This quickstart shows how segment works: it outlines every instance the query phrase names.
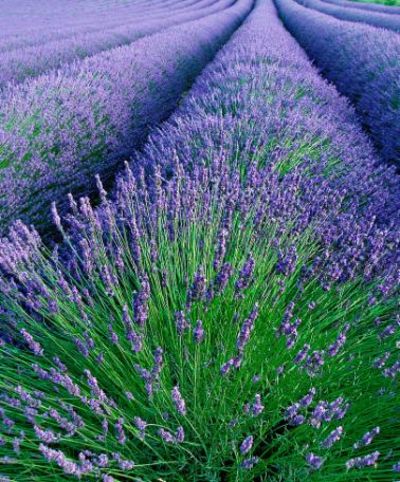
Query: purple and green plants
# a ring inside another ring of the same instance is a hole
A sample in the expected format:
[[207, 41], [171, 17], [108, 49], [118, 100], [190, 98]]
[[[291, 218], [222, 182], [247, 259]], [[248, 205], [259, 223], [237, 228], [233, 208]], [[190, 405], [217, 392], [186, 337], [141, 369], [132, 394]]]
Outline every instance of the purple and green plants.
[[400, 14], [400, 9], [398, 5], [398, 0], [376, 0], [376, 3], [369, 0], [323, 0], [328, 3], [345, 7], [353, 8], [357, 8], [361, 10], [368, 11], [378, 12], [392, 14]]
[[334, 83], [339, 91], [352, 101], [362, 122], [370, 135], [382, 157], [400, 166], [400, 37], [397, 33], [358, 23], [342, 21], [311, 9], [303, 7], [292, 0], [275, 0], [278, 10], [285, 25], [315, 62], [326, 78]]
[[197, 81], [171, 119], [151, 135], [142, 153], [137, 153], [118, 178], [110, 196], [96, 177], [100, 206], [95, 210], [87, 197], [69, 197], [70, 213], [61, 217], [54, 202], [51, 214], [63, 241], [49, 249], [34, 230], [17, 221], [0, 245], [0, 279], [3, 331], [0, 353], [1, 476], [3, 480], [26, 481], [98, 480], [106, 482], [132, 480], [215, 481], [394, 481], [400, 465], [400, 423], [398, 407], [399, 353], [399, 213], [395, 210], [400, 188], [391, 168], [379, 161], [346, 101], [317, 72], [279, 21], [272, 3], [260, 0], [249, 17]]
[[37, 45], [3, 52], [0, 56], [0, 63], [2, 67], [0, 73], [0, 89], [3, 90], [7, 85], [20, 83], [26, 79], [36, 77], [46, 72], [64, 67], [65, 65], [110, 49], [129, 44], [142, 37], [156, 33], [169, 27], [207, 16], [229, 7], [235, 0], [226, 0], [215, 2], [208, 0], [202, 0], [183, 10], [170, 8], [168, 13], [161, 16], [155, 12], [144, 19], [140, 18], [120, 26], [89, 33], [85, 32], [66, 39], [50, 41]]
[[53, 199], [64, 199], [69, 192], [78, 193], [82, 188], [88, 194], [93, 186], [91, 180], [96, 173], [112, 176], [118, 163], [140, 145], [149, 128], [169, 115], [177, 103], [183, 91], [188, 88], [196, 76], [243, 20], [251, 8], [254, 0], [239, 0], [232, 5], [211, 15], [173, 27], [157, 34], [143, 38], [129, 45], [109, 50], [15, 86], [2, 93], [0, 112], [0, 230], [13, 220], [20, 218], [46, 226], [49, 220], [43, 215]]
[[365, 23], [375, 27], [388, 29], [400, 33], [400, 15], [393, 15], [377, 12], [362, 10], [355, 8], [342, 7], [341, 5], [334, 5], [323, 0], [295, 0], [300, 4], [304, 6], [318, 11], [325, 14], [330, 15], [338, 19], [348, 21]]

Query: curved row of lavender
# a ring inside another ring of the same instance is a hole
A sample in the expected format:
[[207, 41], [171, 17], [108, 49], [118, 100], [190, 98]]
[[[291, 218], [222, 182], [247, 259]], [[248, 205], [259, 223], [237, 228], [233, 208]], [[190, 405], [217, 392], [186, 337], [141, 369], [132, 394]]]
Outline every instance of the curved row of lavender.
[[[196, 2], [196, 0], [170, 0], [157, 4], [157, 2], [153, 5], [143, 1], [136, 3], [127, 2], [125, 9], [116, 8], [111, 0], [110, 8], [106, 9], [107, 15], [105, 16], [103, 10], [96, 10], [92, 16], [82, 15], [75, 15], [75, 21], [70, 24], [64, 21], [59, 26], [52, 16], [52, 21], [46, 25], [39, 28], [30, 29], [19, 25], [20, 16], [13, 20], [13, 28], [22, 28], [22, 32], [5, 34], [0, 30], [0, 51], [4, 52], [29, 47], [40, 45], [57, 40], [63, 40], [87, 33], [95, 33], [107, 29], [115, 28], [139, 21], [146, 21], [149, 15], [165, 16], [171, 10], [178, 10], [192, 7]], [[70, 13], [70, 5], [64, 3], [64, 6], [59, 13], [58, 17], [64, 19], [66, 13]], [[45, 15], [47, 9], [41, 3], [36, 6], [42, 15]]]
[[[141, 15], [156, 9], [162, 10], [164, 5], [174, 4], [175, 0], [155, 1], [131, 1], [121, 2], [117, 0], [110, 0], [101, 4], [95, 0], [68, 2], [61, 0], [41, 0], [41, 2], [20, 0], [17, 3], [13, 0], [2, 0], [2, 10], [0, 20], [0, 37], [15, 36], [26, 36], [35, 32], [46, 32], [50, 30], [54, 31], [66, 28], [91, 25], [114, 18], [120, 20], [136, 14]], [[191, 0], [185, 0], [186, 4]]]
[[259, 1], [252, 15], [199, 79], [172, 119], [152, 135], [146, 149], [119, 178], [111, 199], [97, 178], [102, 205], [94, 211], [87, 198], [71, 199], [71, 214], [62, 222], [54, 205], [52, 215], [66, 242], [49, 254], [34, 231], [17, 222], [0, 249], [2, 316], [14, 333], [0, 344], [1, 375], [0, 417], [5, 428], [0, 451], [4, 480], [58, 481], [80, 479], [110, 482], [125, 480], [208, 480], [375, 481], [392, 480], [400, 470], [398, 391], [399, 362], [396, 341], [398, 330], [399, 226], [392, 202], [399, 193], [391, 168], [380, 165], [349, 104], [320, 77], [294, 39], [286, 33], [271, 2]]
[[353, 103], [364, 125], [384, 159], [399, 165], [400, 158], [400, 37], [396, 33], [357, 23], [342, 21], [302, 6], [291, 0], [276, 0], [277, 7], [285, 25], [320, 68], [324, 76], [335, 84], [339, 91], [348, 97]]
[[2, 229], [11, 221], [19, 218], [40, 223], [47, 206], [53, 200], [84, 188], [89, 194], [93, 175], [98, 172], [112, 177], [119, 160], [141, 144], [149, 127], [165, 118], [175, 106], [181, 94], [249, 12], [254, 0], [239, 0], [233, 6], [207, 17], [178, 26], [139, 40], [131, 45], [114, 49], [67, 66], [63, 69], [24, 83], [4, 92], [0, 109], [0, 208]]
[[359, 22], [371, 25], [379, 28], [383, 28], [397, 32], [400, 32], [400, 16], [386, 14], [378, 12], [365, 11], [354, 8], [353, 9], [336, 5], [328, 4], [321, 0], [296, 0], [299, 4], [325, 14], [330, 15], [338, 19], [353, 22]]
[[356, 8], [362, 10], [368, 11], [379, 12], [389, 14], [395, 14], [400, 15], [400, 7], [372, 3], [360, 1], [348, 0], [322, 0], [328, 3], [345, 7]]
[[75, 62], [79, 60], [96, 54], [102, 51], [129, 44], [142, 37], [153, 34], [169, 27], [210, 15], [226, 8], [233, 4], [236, 0], [201, 0], [190, 8], [179, 9], [179, 3], [171, 7], [167, 13], [159, 14], [149, 14], [145, 20], [138, 18], [123, 26], [107, 30], [103, 30], [93, 33], [77, 35], [71, 38], [44, 43], [37, 46], [20, 49], [9, 52], [0, 53], [0, 89], [4, 89], [9, 83], [13, 84], [22, 82], [27, 78], [32, 78], [51, 70], [60, 68], [67, 63]]

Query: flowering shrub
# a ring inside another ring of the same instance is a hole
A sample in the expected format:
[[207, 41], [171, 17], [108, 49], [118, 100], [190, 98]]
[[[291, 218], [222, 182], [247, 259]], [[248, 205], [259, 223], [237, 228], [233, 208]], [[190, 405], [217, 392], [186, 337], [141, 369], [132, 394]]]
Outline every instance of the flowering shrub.
[[149, 128], [167, 116], [175, 106], [182, 93], [244, 18], [252, 6], [252, 0], [240, 0], [230, 7], [207, 17], [180, 25], [137, 41], [130, 45], [104, 52], [34, 80], [19, 85], [5, 92], [0, 110], [0, 208], [2, 212], [1, 227], [20, 217], [28, 221], [47, 224], [43, 212], [52, 200], [65, 197], [68, 192], [77, 192], [84, 188], [87, 194], [93, 187], [90, 180], [96, 172], [112, 176], [119, 161], [141, 143]]
[[200, 78], [172, 119], [150, 137], [147, 147], [119, 177], [111, 198], [96, 177], [101, 205], [94, 211], [87, 198], [70, 199], [71, 213], [62, 220], [53, 204], [53, 220], [65, 240], [50, 252], [34, 230], [17, 222], [1, 243], [0, 261], [4, 335], [0, 352], [2, 370], [0, 403], [3, 433], [0, 453], [5, 480], [132, 480], [294, 480], [385, 480], [396, 476], [400, 461], [397, 383], [400, 367], [396, 346], [399, 331], [398, 306], [399, 249], [398, 220], [392, 208], [399, 189], [391, 169], [380, 167], [346, 102], [318, 76], [299, 47], [282, 27], [270, 2], [258, 2], [254, 12]]
[[[352, 22], [344, 22], [304, 7], [291, 0], [276, 0], [276, 4], [285, 25], [315, 61], [326, 77], [336, 85], [339, 91], [349, 97], [354, 104], [361, 119], [373, 139], [376, 146], [385, 160], [400, 164], [400, 125], [399, 121], [400, 109], [400, 66], [398, 62], [400, 55], [400, 39], [397, 33], [391, 32]], [[325, 35], [320, 35], [322, 29]]]
[[2, 67], [0, 74], [0, 90], [10, 83], [18, 83], [28, 78], [32, 78], [49, 71], [86, 57], [92, 56], [102, 51], [131, 43], [141, 37], [155, 33], [166, 28], [206, 16], [228, 7], [232, 4], [234, 0], [226, 0], [208, 5], [211, 0], [204, 0], [186, 9], [171, 8], [169, 12], [165, 13], [161, 16], [156, 12], [144, 19], [136, 19], [131, 23], [110, 29], [76, 35], [71, 38], [51, 41], [22, 49], [4, 52], [0, 56], [0, 60]]
[[375, 12], [353, 8], [343, 7], [340, 5], [333, 5], [320, 0], [299, 0], [298, 3], [307, 7], [332, 16], [341, 20], [365, 23], [376, 27], [383, 28], [399, 32], [400, 30], [400, 17], [379, 12]]
[[325, 2], [345, 7], [356, 8], [360, 10], [378, 12], [389, 14], [400, 14], [400, 8], [396, 6], [390, 5], [384, 5], [375, 3], [352, 1], [354, 0], [325, 0]]
[[42, 0], [39, 5], [35, 0], [19, 0], [17, 4], [12, 0], [2, 0], [2, 14], [0, 20], [0, 45], [1, 51], [45, 43], [52, 40], [66, 38], [86, 32], [92, 32], [123, 25], [138, 20], [143, 20], [150, 15], [158, 14], [165, 15], [170, 9], [179, 10], [189, 7], [193, 4], [193, 0], [168, 0], [162, 1], [142, 0], [122, 2], [118, 0], [105, 0], [100, 3], [96, 0], [89, 0], [85, 2], [70, 2], [66, 3], [62, 0]]

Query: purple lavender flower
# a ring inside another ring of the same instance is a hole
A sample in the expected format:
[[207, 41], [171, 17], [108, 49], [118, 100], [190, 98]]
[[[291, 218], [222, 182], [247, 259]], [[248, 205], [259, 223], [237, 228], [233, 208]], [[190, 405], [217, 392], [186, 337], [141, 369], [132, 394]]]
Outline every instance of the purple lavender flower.
[[375, 465], [380, 455], [380, 452], [376, 451], [374, 452], [362, 457], [358, 457], [350, 459], [346, 462], [346, 467], [347, 469], [356, 468], [363, 468], [368, 466]]
[[313, 386], [306, 395], [301, 399], [300, 398], [299, 404], [303, 407], [307, 407], [311, 404], [316, 393], [316, 390]]
[[144, 420], [137, 416], [135, 417], [134, 418], [134, 423], [138, 430], [144, 432], [147, 426], [147, 424]]
[[182, 426], [179, 426], [176, 431], [175, 438], [177, 443], [183, 443], [185, 438], [185, 434], [184, 430]]
[[49, 430], [44, 430], [39, 427], [40, 426], [34, 425], [34, 428], [36, 436], [43, 442], [47, 444], [55, 443], [59, 441], [59, 436], [55, 434], [54, 433], [53, 431]]
[[301, 363], [305, 360], [310, 349], [311, 348], [310, 345], [306, 344], [305, 344], [303, 348], [298, 352], [294, 359], [294, 361], [296, 364], [300, 364]]
[[239, 352], [243, 351], [250, 338], [251, 333], [253, 330], [255, 325], [254, 324], [256, 319], [258, 315], [258, 304], [256, 303], [253, 308], [253, 309], [248, 318], [244, 321], [237, 339], [237, 348]]
[[242, 268], [240, 272], [238, 280], [236, 281], [235, 288], [237, 293], [240, 294], [251, 284], [253, 276], [255, 265], [254, 257], [250, 254], [248, 258]]
[[103, 474], [102, 477], [102, 482], [115, 482], [115, 480], [111, 475], [107, 474]]
[[255, 456], [254, 456], [244, 460], [241, 464], [241, 467], [247, 470], [249, 470], [253, 468], [258, 462], [259, 464], [259, 458]]
[[182, 415], [186, 415], [186, 404], [179, 390], [179, 386], [175, 386], [172, 390], [171, 393], [172, 399], [174, 403], [176, 409], [178, 413]]
[[148, 278], [145, 274], [140, 281], [141, 285], [140, 289], [134, 298], [133, 305], [134, 320], [140, 327], [144, 326], [148, 318], [148, 302], [150, 298], [150, 286]]
[[131, 460], [123, 459], [123, 457], [118, 453], [113, 453], [113, 459], [117, 462], [120, 469], [124, 471], [129, 471], [133, 469], [135, 465], [135, 463]]
[[288, 276], [293, 273], [296, 267], [297, 259], [297, 253], [296, 246], [292, 245], [288, 249], [284, 251], [280, 250], [278, 254], [278, 261], [276, 266], [277, 272], [283, 274], [284, 276]]
[[215, 292], [218, 293], [222, 293], [225, 289], [229, 281], [233, 274], [233, 269], [230, 263], [227, 262], [222, 265], [215, 279], [214, 286]]
[[400, 370], [400, 360], [397, 360], [393, 365], [387, 368], [383, 371], [383, 375], [386, 377], [391, 378], [395, 378], [398, 372], [399, 374]]
[[201, 300], [205, 297], [206, 287], [207, 281], [204, 273], [204, 269], [201, 265], [196, 273], [195, 272], [193, 283], [189, 291], [188, 298], [189, 302]]
[[163, 364], [163, 350], [161, 347], [157, 347], [154, 351], [153, 355], [154, 357], [154, 365], [151, 374], [153, 381], [157, 380], [161, 372]]
[[251, 410], [254, 417], [256, 417], [261, 414], [264, 410], [265, 407], [264, 406], [261, 402], [261, 396], [260, 394], [256, 394], [255, 396], [255, 400], [251, 407]]
[[183, 332], [191, 327], [190, 326], [186, 319], [185, 315], [183, 311], [178, 311], [175, 315], [175, 322], [177, 330], [179, 336], [181, 336], [185, 333]]
[[64, 453], [60, 450], [51, 449], [44, 444], [40, 444], [39, 449], [47, 461], [52, 462], [54, 461], [60, 468], [62, 468], [64, 473], [68, 475], [74, 475], [80, 478], [81, 474], [81, 471], [77, 463], [74, 462], [67, 458]]
[[365, 446], [370, 445], [375, 437], [380, 433], [380, 427], [376, 426], [378, 427], [374, 427], [371, 431], [366, 432], [361, 439], [357, 442], [353, 444], [353, 449], [358, 449]]
[[123, 445], [126, 443], [127, 439], [123, 426], [124, 422], [124, 420], [123, 418], [119, 418], [115, 424], [115, 428], [117, 439], [119, 444]]
[[373, 364], [374, 367], [380, 369], [384, 367], [391, 354], [390, 352], [385, 352], [384, 354], [376, 359]]
[[[332, 16], [332, 10], [335, 16], [348, 20], [356, 18], [360, 22], [377, 23], [382, 26], [393, 24], [392, 16], [381, 15], [374, 21], [374, 13], [363, 14], [355, 9], [339, 8], [319, 2], [307, 0], [308, 4], [317, 5], [317, 10], [284, 0], [278, 0], [277, 7], [286, 27], [295, 37], [300, 44], [314, 60], [330, 81], [336, 85], [341, 93], [349, 97], [353, 102], [357, 111], [385, 160], [398, 162], [399, 142], [396, 120], [397, 111], [390, 103], [396, 94], [396, 84], [400, 71], [391, 67], [399, 51], [399, 41], [397, 33], [386, 30], [382, 36], [383, 30], [361, 23], [353, 22], [344, 22]], [[358, 40], [361, 36], [367, 40], [361, 44]], [[386, 122], [382, 123], [380, 119], [390, 111], [386, 116]], [[316, 10], [329, 11], [329, 16]], [[319, 34], [322, 28], [325, 34], [322, 38]], [[379, 96], [370, 94], [377, 91], [381, 92]], [[365, 58], [364, 62], [356, 62], [361, 58]], [[397, 31], [399, 28], [399, 21], [397, 21]], [[390, 50], [386, 49], [390, 45]]]
[[350, 325], [346, 324], [342, 331], [338, 336], [338, 337], [334, 343], [329, 346], [327, 351], [329, 355], [330, 356], [336, 356], [341, 348], [342, 348], [346, 340], [346, 335], [349, 329], [350, 329]]
[[242, 455], [244, 455], [248, 453], [251, 449], [253, 445], [253, 437], [252, 435], [248, 435], [243, 441], [240, 446], [240, 451]]
[[321, 445], [326, 448], [328, 448], [332, 447], [332, 445], [338, 441], [339, 441], [343, 434], [343, 427], [339, 426], [330, 433], [322, 443]]
[[158, 435], [167, 443], [172, 443], [172, 444], [176, 443], [176, 439], [174, 435], [173, 435], [168, 431], [162, 428], [161, 427], [158, 431]]
[[205, 333], [202, 322], [201, 320], [198, 320], [196, 325], [193, 331], [193, 336], [195, 343], [200, 344], [204, 339]]
[[30, 350], [37, 356], [42, 356], [43, 354], [43, 349], [39, 343], [35, 341], [32, 335], [28, 333], [24, 328], [20, 332], [22, 335]]
[[320, 457], [311, 452], [306, 455], [306, 461], [312, 469], [316, 470], [320, 469], [324, 462], [324, 460]]

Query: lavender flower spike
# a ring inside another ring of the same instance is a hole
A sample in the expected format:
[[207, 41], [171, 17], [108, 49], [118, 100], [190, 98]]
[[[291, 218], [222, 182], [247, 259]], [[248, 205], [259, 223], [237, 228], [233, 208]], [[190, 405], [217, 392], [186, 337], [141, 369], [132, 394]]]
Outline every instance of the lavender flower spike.
[[339, 426], [329, 434], [325, 440], [323, 441], [321, 445], [326, 448], [330, 448], [335, 443], [340, 440], [341, 437], [343, 433], [343, 427]]
[[175, 386], [172, 390], [171, 393], [172, 399], [174, 403], [176, 409], [178, 413], [182, 415], [186, 415], [186, 404], [179, 390], [179, 386]]
[[243, 441], [240, 446], [240, 451], [242, 455], [244, 455], [248, 453], [251, 449], [253, 445], [253, 440], [254, 440], [252, 435], [248, 435]]
[[310, 452], [306, 457], [306, 461], [312, 469], [316, 470], [320, 469], [324, 462], [324, 460], [320, 457]]
[[42, 356], [43, 354], [43, 349], [39, 343], [34, 340], [33, 336], [24, 329], [23, 328], [20, 332], [22, 335], [29, 348], [34, 354], [38, 356]]
[[358, 457], [351, 459], [346, 462], [346, 467], [347, 469], [356, 468], [363, 468], [368, 466], [375, 465], [380, 455], [380, 452], [376, 451], [374, 452], [369, 454], [363, 457]]
[[201, 320], [198, 320], [196, 326], [193, 331], [193, 336], [195, 343], [200, 344], [204, 340], [205, 332], [203, 325]]

